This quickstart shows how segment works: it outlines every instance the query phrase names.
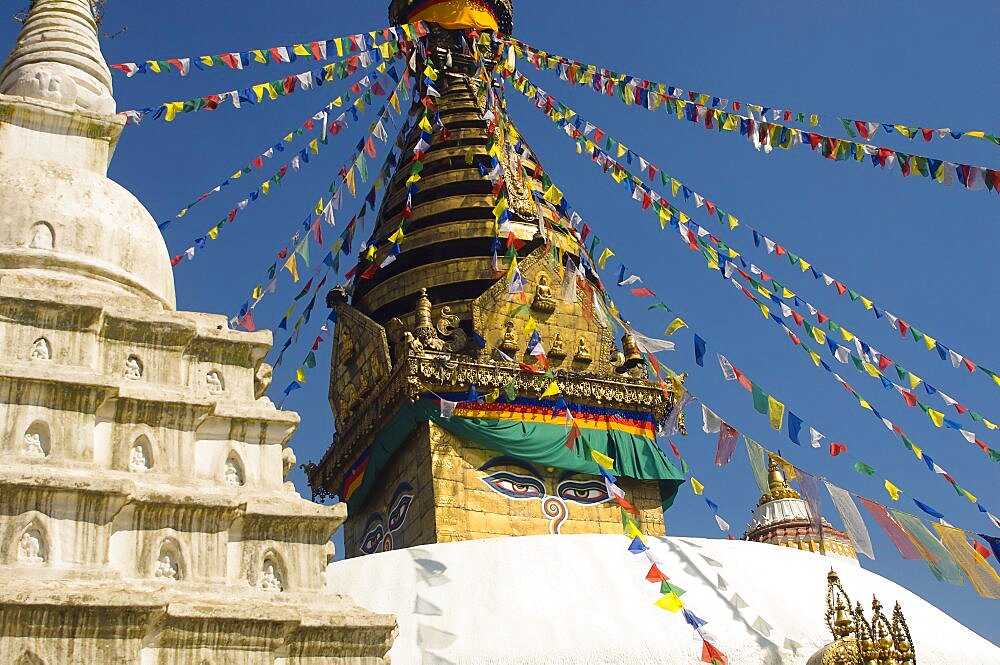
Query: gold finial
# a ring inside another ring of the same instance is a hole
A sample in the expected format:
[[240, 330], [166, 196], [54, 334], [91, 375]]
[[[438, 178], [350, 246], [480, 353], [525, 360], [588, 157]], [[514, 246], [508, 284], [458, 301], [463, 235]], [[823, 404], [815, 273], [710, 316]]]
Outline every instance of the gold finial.
[[856, 604], [852, 615], [850, 611], [851, 601], [844, 589], [837, 573], [832, 568], [828, 575], [825, 619], [835, 641], [825, 648], [822, 663], [835, 663], [839, 665], [917, 665], [909, 631], [898, 602], [895, 607], [891, 624], [884, 613], [880, 601], [874, 597], [872, 603], [873, 614], [870, 622], [866, 619], [861, 603]]
[[789, 486], [782, 471], [776, 456], [769, 454], [769, 460], [768, 491], [760, 497], [758, 505], [762, 505], [769, 502], [784, 499], [800, 499], [801, 495]]
[[625, 359], [621, 369], [626, 371], [642, 364], [643, 358], [639, 350], [634, 337], [630, 330], [627, 327], [621, 339]]
[[426, 288], [421, 288], [419, 296], [416, 305], [415, 316], [416, 320], [415, 331], [419, 337], [423, 337], [426, 332], [433, 334], [433, 326], [431, 318], [431, 303], [428, 296]]

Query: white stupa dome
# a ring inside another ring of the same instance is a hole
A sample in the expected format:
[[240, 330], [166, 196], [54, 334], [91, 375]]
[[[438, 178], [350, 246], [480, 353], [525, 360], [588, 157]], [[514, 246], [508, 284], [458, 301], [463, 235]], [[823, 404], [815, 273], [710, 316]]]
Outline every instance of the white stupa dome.
[[[453, 665], [546, 664], [687, 664], [701, 662], [701, 641], [681, 616], [655, 607], [660, 588], [644, 579], [650, 564], [645, 556], [629, 554], [627, 537], [604, 535], [559, 535], [509, 538], [429, 545], [337, 562], [327, 567], [328, 590], [349, 595], [369, 610], [396, 614], [400, 632], [390, 653], [393, 663], [437, 663]], [[690, 538], [649, 538], [650, 545], [670, 581], [688, 591], [682, 598], [688, 608], [709, 623], [705, 627], [731, 665], [801, 665], [833, 639], [824, 622], [827, 574], [833, 564], [847, 590], [856, 601], [869, 602], [874, 594], [890, 609], [898, 600], [913, 636], [919, 665], [939, 665], [1000, 663], [1000, 649], [907, 590], [871, 572], [810, 553], [760, 543]]]
[[106, 177], [107, 168], [125, 121], [114, 113], [110, 73], [98, 46], [97, 31], [89, 0], [37, 0], [33, 5], [16, 44], [0, 72], [0, 187], [3, 191], [0, 209], [0, 283], [6, 293], [15, 288], [37, 290], [71, 299], [78, 297], [125, 298], [157, 308], [175, 309], [173, 272], [166, 246], [152, 216], [133, 195]]

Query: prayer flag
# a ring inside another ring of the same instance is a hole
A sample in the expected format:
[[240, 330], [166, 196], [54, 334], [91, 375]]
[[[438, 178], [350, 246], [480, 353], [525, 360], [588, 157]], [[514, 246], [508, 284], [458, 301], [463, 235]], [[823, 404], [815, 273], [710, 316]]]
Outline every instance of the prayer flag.
[[771, 396], [767, 396], [770, 424], [773, 430], [780, 431], [782, 427], [785, 409], [785, 405]]
[[674, 321], [670, 323], [663, 333], [667, 336], [670, 336], [680, 329], [688, 327], [684, 321], [678, 317], [674, 319]]
[[702, 495], [704, 489], [704, 485], [697, 480], [697, 479], [692, 476], [690, 479], [692, 489], [696, 495]]
[[598, 465], [610, 471], [613, 470], [614, 464], [614, 459], [595, 450], [591, 450], [592, 457]]
[[668, 611], [676, 613], [683, 607], [683, 603], [679, 597], [674, 593], [670, 593], [663, 596], [655, 603], [656, 606]]
[[825, 482], [828, 491], [847, 532], [856, 552], [864, 554], [871, 559], [875, 559], [870, 536], [860, 513], [849, 492], [829, 483]]

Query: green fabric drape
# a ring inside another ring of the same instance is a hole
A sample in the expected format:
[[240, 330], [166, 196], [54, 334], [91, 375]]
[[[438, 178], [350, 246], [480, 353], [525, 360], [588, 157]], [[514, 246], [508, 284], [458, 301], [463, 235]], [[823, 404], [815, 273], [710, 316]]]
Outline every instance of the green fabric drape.
[[569, 432], [565, 426], [542, 423], [454, 417], [442, 418], [437, 404], [429, 400], [421, 400], [402, 407], [378, 434], [372, 445], [367, 469], [362, 484], [348, 500], [349, 509], [364, 504], [383, 467], [400, 448], [408, 435], [420, 422], [431, 421], [455, 435], [500, 453], [537, 464], [596, 476], [601, 472], [588, 451], [595, 450], [616, 460], [613, 474], [636, 479], [660, 481], [661, 499], [665, 508], [670, 506], [684, 477], [669, 461], [653, 440], [621, 431], [583, 429], [572, 451], [565, 444]]

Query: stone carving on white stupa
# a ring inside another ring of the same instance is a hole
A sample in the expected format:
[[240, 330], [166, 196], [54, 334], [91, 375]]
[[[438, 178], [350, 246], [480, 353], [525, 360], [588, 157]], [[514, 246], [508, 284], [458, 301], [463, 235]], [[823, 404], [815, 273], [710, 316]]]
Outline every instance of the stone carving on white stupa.
[[224, 316], [177, 311], [173, 275], [166, 247], [153, 218], [135, 197], [107, 177], [108, 166], [125, 123], [115, 112], [111, 75], [100, 51], [91, 0], [33, 0], [16, 45], [0, 71], [0, 223], [0, 416], [6, 435], [0, 443], [0, 662], [53, 665], [238, 663], [297, 665], [383, 663], [395, 633], [395, 618], [362, 610], [349, 598], [323, 590], [331, 537], [347, 517], [343, 505], [322, 506], [303, 499], [284, 482], [295, 456], [286, 447], [300, 420], [296, 414], [278, 410], [265, 395], [271, 370], [263, 361], [272, 343], [270, 332], [242, 333], [230, 330]]

